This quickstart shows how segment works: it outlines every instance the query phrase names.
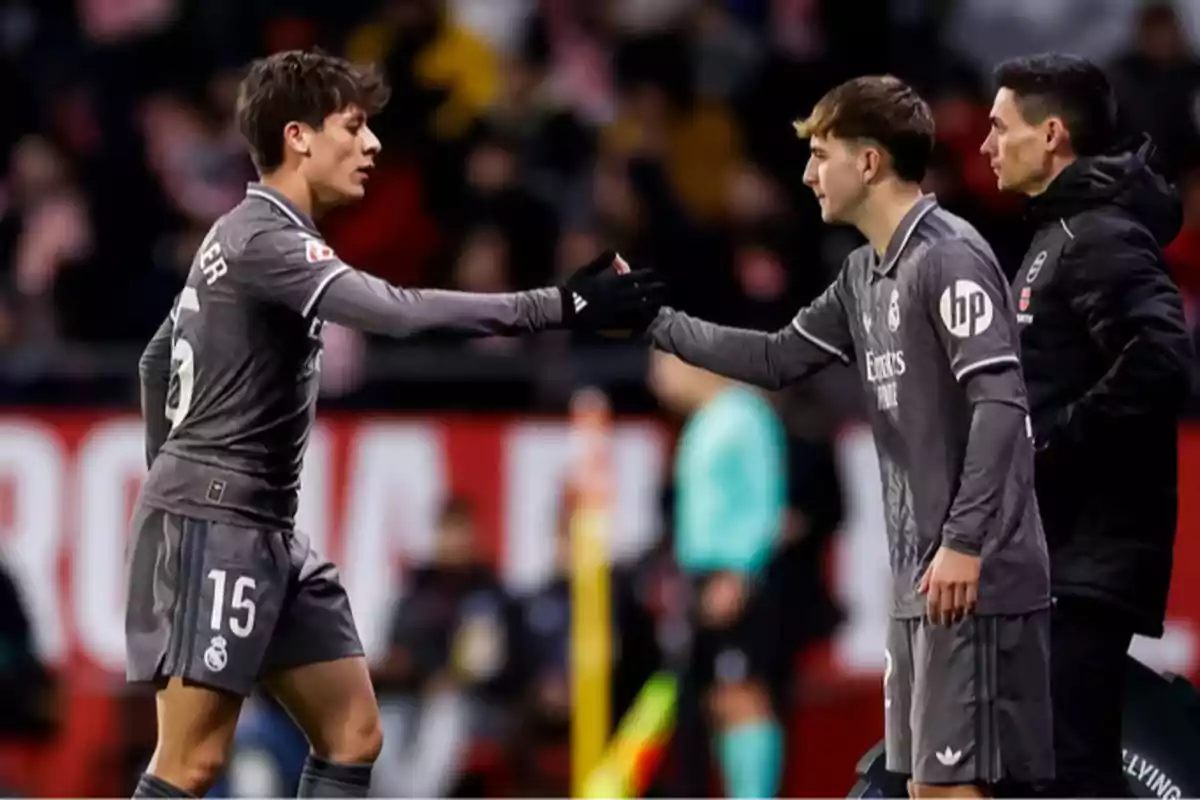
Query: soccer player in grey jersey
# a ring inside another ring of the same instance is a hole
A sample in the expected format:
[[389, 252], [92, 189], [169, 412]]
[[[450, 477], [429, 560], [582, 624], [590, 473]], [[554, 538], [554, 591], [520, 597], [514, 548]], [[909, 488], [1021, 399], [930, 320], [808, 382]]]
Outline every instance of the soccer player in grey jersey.
[[968, 223], [945, 211], [919, 189], [933, 145], [933, 121], [926, 103], [895, 77], [863, 77], [829, 91], [797, 129], [812, 145], [804, 180], [819, 200], [823, 221], [854, 224], [869, 242], [849, 255], [834, 283], [783, 330], [768, 333], [722, 327], [664, 308], [649, 329], [655, 345], [703, 368], [772, 389], [804, 378], [833, 361], [855, 364], [869, 398], [869, 415], [880, 460], [893, 588], [892, 621], [885, 655], [885, 721], [888, 770], [909, 774], [916, 796], [983, 795], [1002, 780], [1033, 784], [1053, 777], [1048, 685], [1049, 562], [1033, 490], [1032, 453], [1014, 313], [1004, 279], [989, 246]]
[[366, 122], [387, 100], [387, 89], [376, 75], [319, 52], [287, 52], [254, 63], [239, 90], [238, 121], [262, 180], [250, 186], [242, 203], [215, 223], [198, 250], [182, 291], [141, 361], [149, 472], [135, 511], [126, 624], [128, 678], [156, 683], [159, 727], [156, 751], [136, 790], [139, 795], [204, 794], [226, 761], [243, 697], [259, 682], [292, 713], [312, 744], [300, 787], [301, 795], [365, 795], [380, 742], [378, 711], [349, 604], [335, 570], [293, 526], [302, 459], [314, 418], [323, 320], [399, 337], [431, 330], [474, 335], [514, 334], [558, 327], [619, 328], [653, 315], [662, 286], [644, 273], [615, 270], [612, 254], [602, 255], [560, 287], [493, 295], [399, 289], [350, 267], [327, 245], [313, 222], [324, 210], [361, 197], [380, 144]]

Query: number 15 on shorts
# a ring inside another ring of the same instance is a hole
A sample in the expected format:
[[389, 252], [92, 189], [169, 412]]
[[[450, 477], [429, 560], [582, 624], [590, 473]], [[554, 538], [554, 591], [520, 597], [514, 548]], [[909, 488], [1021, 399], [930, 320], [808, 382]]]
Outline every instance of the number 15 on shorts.
[[255, 618], [255, 602], [249, 595], [256, 587], [254, 578], [245, 575], [237, 576], [232, 587], [232, 594], [227, 612], [225, 605], [227, 574], [226, 569], [211, 569], [207, 576], [214, 584], [212, 608], [210, 622], [211, 629], [218, 632], [222, 631], [224, 622], [227, 618], [231, 633], [240, 638], [247, 638], [253, 630]]

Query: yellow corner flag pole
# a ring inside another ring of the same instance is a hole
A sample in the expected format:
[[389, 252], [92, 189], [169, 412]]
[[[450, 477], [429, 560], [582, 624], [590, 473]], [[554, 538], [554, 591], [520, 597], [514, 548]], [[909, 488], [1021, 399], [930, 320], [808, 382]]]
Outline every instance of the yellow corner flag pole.
[[609, 550], [612, 486], [610, 446], [611, 414], [606, 396], [597, 390], [582, 390], [573, 397], [571, 407], [573, 469], [571, 481], [575, 503], [570, 522], [571, 560], [571, 627], [570, 660], [572, 708], [571, 725], [571, 768], [573, 797], [583, 796], [587, 779], [602, 758], [610, 725], [611, 615], [609, 576]]

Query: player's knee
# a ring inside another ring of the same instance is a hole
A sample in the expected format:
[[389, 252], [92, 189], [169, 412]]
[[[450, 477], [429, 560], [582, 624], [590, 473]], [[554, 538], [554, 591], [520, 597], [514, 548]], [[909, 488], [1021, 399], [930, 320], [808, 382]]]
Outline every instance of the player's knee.
[[200, 754], [186, 762], [185, 776], [192, 793], [198, 795], [206, 793], [219, 779], [224, 769], [227, 760], [224, 753]]
[[318, 755], [331, 762], [345, 764], [372, 764], [378, 757], [381, 751], [383, 742], [383, 734], [378, 709], [372, 708], [369, 712], [365, 712], [341, 727], [337, 734], [328, 741], [323, 748], [313, 747]]
[[173, 758], [157, 757], [151, 770], [152, 774], [194, 795], [204, 795], [216, 783], [225, 768], [227, 755], [223, 748], [193, 747], [175, 754]]

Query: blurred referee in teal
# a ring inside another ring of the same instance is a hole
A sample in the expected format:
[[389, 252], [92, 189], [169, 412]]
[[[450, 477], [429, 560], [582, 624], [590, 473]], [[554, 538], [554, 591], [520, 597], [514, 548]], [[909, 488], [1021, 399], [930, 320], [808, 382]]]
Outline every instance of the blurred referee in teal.
[[[695, 588], [692, 620], [692, 640], [685, 681], [697, 687], [707, 712], [728, 797], [770, 797], [778, 792], [782, 766], [783, 737], [777, 713], [789, 679], [791, 648], [786, 645], [778, 582], [771, 579], [771, 562], [783, 529], [786, 499], [786, 443], [784, 429], [771, 404], [754, 389], [691, 366], [669, 354], [653, 352], [649, 384], [664, 407], [688, 418], [676, 451], [674, 548], [676, 560]], [[703, 781], [705, 771], [690, 763], [683, 767]]]

